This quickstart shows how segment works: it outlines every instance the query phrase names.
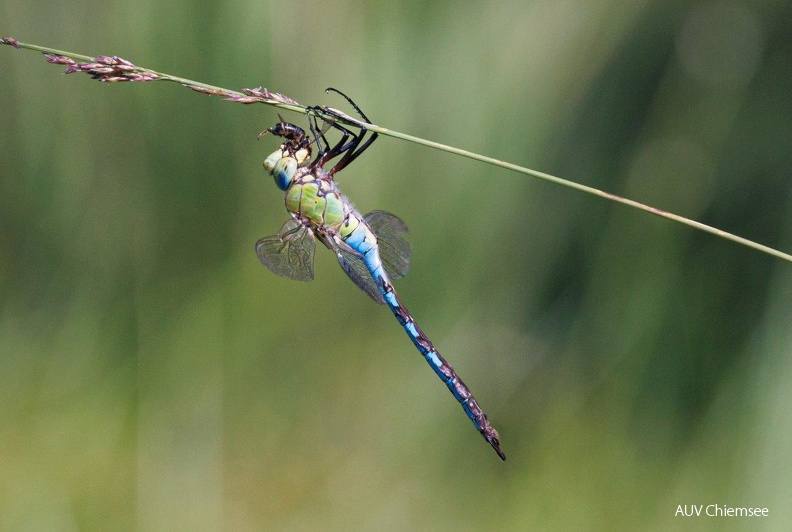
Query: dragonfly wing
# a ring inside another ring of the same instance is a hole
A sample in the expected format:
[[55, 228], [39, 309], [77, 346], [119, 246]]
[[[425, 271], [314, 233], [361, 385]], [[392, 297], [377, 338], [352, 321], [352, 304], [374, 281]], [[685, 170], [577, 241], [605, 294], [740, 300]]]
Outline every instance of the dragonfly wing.
[[290, 219], [282, 227], [278, 234], [263, 238], [257, 241], [255, 248], [261, 263], [276, 274], [293, 280], [308, 281], [314, 280], [313, 267], [315, 248], [315, 241], [312, 232], [302, 223], [294, 219]]
[[393, 279], [399, 279], [408, 274], [411, 249], [410, 243], [406, 241], [402, 235], [409, 232], [406, 223], [395, 215], [386, 211], [376, 210], [368, 213], [364, 216], [366, 222], [377, 236], [380, 257], [386, 272]]
[[348, 250], [338, 245], [334, 245], [333, 249], [342, 268], [346, 274], [355, 284], [375, 301], [380, 304], [384, 304], [385, 302], [382, 295], [373, 279], [360, 254], [350, 249]]

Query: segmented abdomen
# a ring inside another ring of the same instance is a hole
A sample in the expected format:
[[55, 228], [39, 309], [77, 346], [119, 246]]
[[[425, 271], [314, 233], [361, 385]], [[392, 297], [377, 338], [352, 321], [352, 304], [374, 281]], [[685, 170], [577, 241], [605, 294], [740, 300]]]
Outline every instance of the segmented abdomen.
[[416, 347], [437, 375], [446, 385], [477, 429], [504, 461], [505, 455], [500, 447], [499, 434], [489, 421], [469, 389], [446, 360], [439, 353], [400, 300], [382, 265], [379, 255], [376, 236], [354, 210], [349, 215], [345, 224], [340, 229], [339, 236], [351, 247], [361, 254], [366, 265], [386, 303]]
[[486, 416], [469, 389], [446, 360], [439, 353], [406, 308], [401, 302], [394, 288], [385, 275], [376, 280], [387, 304], [414, 344], [438, 376], [445, 384], [460, 404], [477, 429], [502, 459], [506, 459], [504, 454], [500, 447], [499, 435], [495, 428], [490, 424]]

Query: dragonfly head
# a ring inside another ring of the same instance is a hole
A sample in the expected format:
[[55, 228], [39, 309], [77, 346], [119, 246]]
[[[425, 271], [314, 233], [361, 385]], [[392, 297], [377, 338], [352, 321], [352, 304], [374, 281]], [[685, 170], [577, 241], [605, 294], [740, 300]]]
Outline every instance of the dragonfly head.
[[304, 165], [309, 161], [311, 154], [311, 141], [302, 128], [290, 123], [284, 122], [281, 117], [281, 122], [261, 133], [258, 138], [266, 134], [271, 133], [287, 140], [278, 149], [268, 156], [263, 163], [265, 170], [274, 177], [276, 185], [282, 190], [286, 190], [290, 185], [298, 168]]

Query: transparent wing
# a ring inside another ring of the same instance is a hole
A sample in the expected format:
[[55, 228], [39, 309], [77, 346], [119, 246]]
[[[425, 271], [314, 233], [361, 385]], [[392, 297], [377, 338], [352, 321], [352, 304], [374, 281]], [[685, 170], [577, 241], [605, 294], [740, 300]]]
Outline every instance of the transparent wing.
[[386, 211], [376, 210], [364, 215], [364, 219], [376, 235], [378, 239], [379, 254], [386, 272], [393, 279], [399, 279], [408, 274], [411, 249], [410, 243], [405, 240], [402, 235], [409, 232], [406, 223], [395, 215]]
[[385, 304], [384, 300], [379, 290], [363, 260], [357, 252], [343, 249], [339, 245], [334, 245], [334, 250], [338, 259], [339, 263], [346, 274], [355, 284], [375, 301], [380, 304]]
[[276, 274], [293, 280], [308, 281], [314, 280], [313, 267], [315, 248], [315, 242], [313, 234], [307, 227], [297, 220], [289, 219], [282, 227], [278, 234], [263, 238], [257, 241], [255, 248], [261, 263]]

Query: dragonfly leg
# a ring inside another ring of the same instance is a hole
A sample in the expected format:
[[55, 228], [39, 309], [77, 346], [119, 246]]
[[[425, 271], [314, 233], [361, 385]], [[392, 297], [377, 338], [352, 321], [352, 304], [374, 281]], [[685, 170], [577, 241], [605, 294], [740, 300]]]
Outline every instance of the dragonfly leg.
[[[344, 150], [345, 154], [329, 171], [331, 176], [347, 166], [366, 150], [378, 137], [378, 133], [372, 133], [366, 141], [362, 142], [366, 134], [370, 130], [361, 125], [359, 134], [355, 135], [354, 138]], [[329, 108], [322, 108], [327, 113], [334, 116], [342, 117]], [[333, 126], [340, 129], [344, 129], [340, 124], [333, 122]], [[371, 123], [361, 112], [367, 123]], [[359, 110], [354, 103], [355, 108]]]
[[[309, 127], [319, 150], [319, 157], [323, 156], [327, 152], [331, 151], [330, 143], [325, 136], [325, 133], [330, 127], [320, 128], [318, 125], [314, 107], [308, 107], [308, 113]], [[346, 141], [342, 138], [342, 142]], [[323, 141], [324, 145], [321, 145]]]
[[[342, 137], [338, 143], [330, 149], [328, 141], [316, 122], [316, 111], [322, 109], [317, 107], [309, 107], [309, 122], [311, 131], [315, 138], [320, 139], [325, 143], [326, 149], [320, 145], [320, 154], [314, 162], [314, 166], [322, 166], [330, 160], [355, 147], [359, 142], [358, 135], [353, 134], [351, 131], [331, 121], [323, 119], [327, 124], [341, 131]], [[347, 142], [350, 136], [354, 139], [348, 143]]]
[[[323, 152], [314, 162], [314, 166], [322, 166], [326, 163], [339, 155], [344, 154], [342, 158], [327, 172], [331, 175], [344, 168], [375, 140], [376, 134], [372, 135], [361, 147], [360, 144], [368, 130], [362, 127], [360, 132], [356, 134], [349, 129], [332, 120], [323, 119], [328, 125], [342, 132], [342, 138], [337, 144], [328, 150]], [[318, 109], [327, 114], [328, 110], [324, 108], [309, 108], [313, 110]], [[315, 125], [310, 128], [315, 135], [317, 129]], [[328, 144], [323, 134], [319, 136]], [[346, 142], [351, 135], [353, 137], [351, 141]]]
[[357, 147], [363, 137], [368, 130], [365, 128], [361, 128], [361, 134], [355, 138], [357, 141], [354, 147], [344, 155], [334, 167], [329, 170], [330, 175], [332, 175], [346, 167], [350, 163], [353, 161], [371, 145], [375, 141], [378, 136], [378, 133], [373, 133], [361, 146]]
[[[323, 158], [322, 164], [343, 153], [343, 157], [327, 172], [331, 175], [333, 175], [344, 168], [353, 161], [367, 149], [378, 137], [378, 133], [372, 133], [364, 143], [363, 140], [369, 131], [365, 126], [359, 124], [360, 130], [359, 134], [354, 134], [350, 131], [342, 126], [336, 121], [329, 120], [322, 118], [333, 127], [341, 131], [345, 141], [347, 133], [353, 135], [353, 140], [336, 151], [332, 156]], [[325, 92], [331, 91], [340, 95], [348, 101], [361, 117], [365, 123], [371, 124], [370, 120], [367, 116], [353, 100], [344, 93], [337, 89], [330, 87]], [[324, 107], [317, 108], [324, 114], [330, 115], [342, 119], [346, 118], [343, 114], [330, 108]]]
[[365, 114], [359, 107], [351, 98], [341, 91], [332, 87], [328, 87], [325, 92], [329, 92], [331, 91], [336, 93], [340, 95], [347, 100], [360, 115], [365, 121], [367, 123], [371, 124], [371, 122]]

